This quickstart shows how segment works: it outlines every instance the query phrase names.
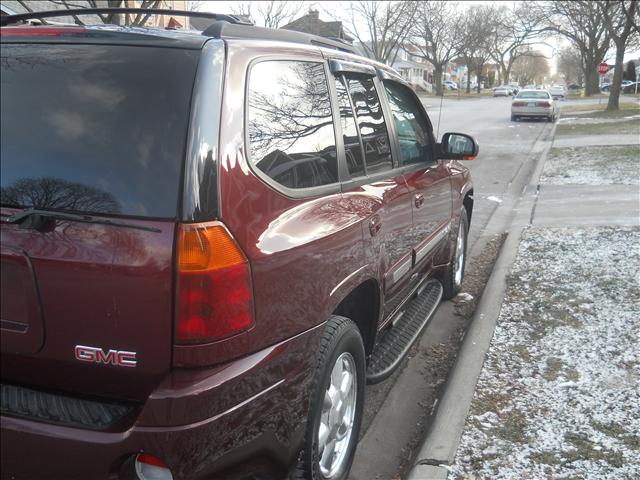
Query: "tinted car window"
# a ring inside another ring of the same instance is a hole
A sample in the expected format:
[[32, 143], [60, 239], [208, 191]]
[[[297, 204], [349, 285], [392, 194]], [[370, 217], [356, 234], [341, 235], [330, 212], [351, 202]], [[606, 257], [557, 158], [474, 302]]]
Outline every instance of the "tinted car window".
[[518, 99], [551, 99], [550, 95], [546, 92], [528, 91], [527, 91], [519, 93], [516, 97]]
[[394, 124], [400, 147], [401, 165], [425, 162], [431, 160], [431, 153], [429, 131], [428, 125], [413, 93], [405, 86], [392, 82], [385, 82], [385, 88], [393, 116]]
[[364, 163], [361, 146], [350, 100], [344, 81], [343, 77], [336, 78], [336, 85], [343, 137], [347, 166], [352, 177], [361, 176], [365, 174]]
[[350, 75], [346, 77], [348, 81], [349, 90], [355, 110], [358, 125], [364, 148], [367, 174], [374, 174], [392, 168], [392, 161], [387, 130], [379, 98], [376, 92], [374, 83], [372, 78], [360, 75]]
[[260, 170], [283, 186], [299, 189], [324, 185], [337, 182], [337, 163], [335, 141], [330, 100], [324, 67], [321, 63], [291, 61], [267, 61], [256, 64], [251, 70], [249, 88], [249, 135], [251, 162]]
[[7, 205], [100, 213], [172, 218], [176, 216], [191, 96], [199, 52], [174, 49], [92, 45], [5, 45], [1, 49], [1, 202]]

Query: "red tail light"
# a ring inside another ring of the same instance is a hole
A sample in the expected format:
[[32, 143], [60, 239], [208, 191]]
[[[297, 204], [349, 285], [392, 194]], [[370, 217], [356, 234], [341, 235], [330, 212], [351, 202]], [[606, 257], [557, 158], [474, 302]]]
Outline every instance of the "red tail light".
[[135, 474], [133, 477], [127, 475], [127, 478], [132, 478], [136, 480], [174, 480], [171, 472], [167, 465], [160, 459], [152, 455], [145, 453], [140, 453], [135, 458], [134, 464]]
[[551, 103], [547, 101], [540, 101], [535, 104], [539, 107], [551, 107]]
[[61, 36], [69, 34], [75, 34], [84, 33], [86, 30], [82, 27], [67, 26], [63, 27], [39, 26], [19, 26], [17, 27], [4, 27], [0, 28], [0, 36]]
[[513, 102], [512, 106], [517, 107], [523, 107], [525, 106], [525, 102], [519, 101], [515, 101], [517, 102]]
[[253, 308], [250, 269], [246, 258], [223, 224], [216, 222], [202, 224], [184, 224], [179, 227], [177, 246], [177, 284], [175, 341], [179, 344], [207, 343], [237, 334], [250, 328], [253, 324]]

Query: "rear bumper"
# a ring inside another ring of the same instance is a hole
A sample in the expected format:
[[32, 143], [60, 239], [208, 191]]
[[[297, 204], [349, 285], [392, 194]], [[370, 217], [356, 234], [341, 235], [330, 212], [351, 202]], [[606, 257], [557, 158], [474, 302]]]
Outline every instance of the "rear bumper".
[[553, 108], [551, 107], [547, 108], [543, 107], [512, 107], [511, 110], [512, 115], [525, 116], [539, 116], [548, 117], [553, 115]]
[[295, 459], [302, 440], [307, 411], [309, 371], [322, 327], [318, 326], [295, 337], [244, 358], [213, 369], [173, 372], [149, 398], [133, 424], [123, 431], [95, 431], [50, 424], [8, 416], [1, 416], [1, 452], [2, 478], [21, 479], [118, 479], [121, 467], [125, 460], [135, 453], [143, 451], [157, 456], [169, 466], [175, 479], [222, 478], [241, 478], [247, 474], [283, 476]]

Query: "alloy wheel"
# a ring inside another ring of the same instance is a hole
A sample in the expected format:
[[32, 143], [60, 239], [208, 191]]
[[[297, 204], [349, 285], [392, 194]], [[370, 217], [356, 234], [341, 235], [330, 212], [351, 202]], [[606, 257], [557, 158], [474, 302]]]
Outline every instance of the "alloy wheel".
[[355, 360], [349, 352], [344, 352], [335, 361], [323, 401], [317, 438], [318, 442], [318, 460], [320, 472], [324, 478], [331, 478], [341, 471], [347, 460], [347, 453], [353, 429], [355, 419], [357, 395], [357, 377]]

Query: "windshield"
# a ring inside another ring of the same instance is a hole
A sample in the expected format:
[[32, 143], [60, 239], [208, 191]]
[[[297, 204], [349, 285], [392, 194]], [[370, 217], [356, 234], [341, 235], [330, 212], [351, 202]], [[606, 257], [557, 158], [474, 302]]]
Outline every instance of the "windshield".
[[199, 52], [177, 49], [125, 46], [52, 44], [3, 44], [1, 54], [1, 202], [10, 206], [175, 219], [188, 124], [191, 95]]
[[548, 93], [543, 91], [526, 91], [520, 93], [515, 97], [518, 99], [550, 99], [550, 97]]

